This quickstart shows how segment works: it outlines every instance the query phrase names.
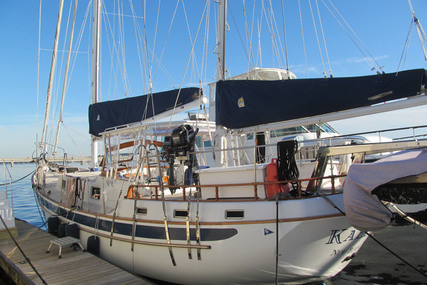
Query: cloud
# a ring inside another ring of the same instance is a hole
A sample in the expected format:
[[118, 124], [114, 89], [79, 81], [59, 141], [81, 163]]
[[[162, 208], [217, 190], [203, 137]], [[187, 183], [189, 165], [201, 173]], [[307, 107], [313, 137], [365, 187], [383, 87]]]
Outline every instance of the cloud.
[[[427, 113], [427, 105], [417, 107], [393, 111], [371, 115], [332, 122], [330, 123], [336, 130], [342, 134], [346, 134], [369, 131], [381, 130], [414, 126], [426, 125], [427, 122], [424, 115]], [[420, 129], [415, 131], [419, 135], [418, 131], [425, 133], [426, 129]], [[387, 136], [387, 132], [383, 135]], [[397, 133], [396, 136], [400, 136]]]
[[296, 65], [290, 65], [289, 69], [292, 72], [299, 78], [306, 78], [307, 76], [307, 72], [309, 75], [309, 77], [315, 74], [315, 77], [320, 77], [322, 74], [321, 69], [320, 69], [313, 65], [311, 65], [307, 67], [306, 66], [305, 64], [298, 64]]
[[[341, 62], [339, 61], [335, 63], [341, 64], [342, 62], [354, 64], [364, 63], [368, 62], [368, 59], [365, 57], [349, 57], [351, 58], [347, 58], [343, 61]], [[388, 55], [382, 55], [380, 56], [375, 56], [374, 58], [377, 62], [381, 60], [384, 60], [390, 58], [390, 56]], [[371, 61], [373, 60], [371, 59], [370, 59]]]

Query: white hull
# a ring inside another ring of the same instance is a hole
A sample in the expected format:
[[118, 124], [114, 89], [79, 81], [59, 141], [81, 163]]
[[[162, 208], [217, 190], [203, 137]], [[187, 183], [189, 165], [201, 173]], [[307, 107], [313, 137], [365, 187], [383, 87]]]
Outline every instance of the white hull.
[[[48, 217], [62, 212], [61, 220], [65, 222], [74, 222], [79, 225], [81, 241], [86, 248], [89, 236], [96, 235], [100, 237], [100, 256], [105, 259], [136, 274], [170, 282], [188, 284], [210, 284], [255, 283], [274, 282], [276, 274], [276, 237], [279, 245], [277, 267], [279, 281], [295, 282], [299, 281], [332, 277], [343, 269], [357, 252], [367, 237], [350, 226], [344, 217], [324, 199], [320, 197], [279, 201], [278, 207], [279, 213], [278, 223], [276, 223], [276, 201], [263, 200], [241, 201], [199, 201], [200, 233], [200, 247], [196, 242], [196, 200], [190, 203], [191, 260], [189, 256], [186, 237], [186, 217], [174, 217], [174, 211], [187, 209], [188, 203], [184, 201], [166, 201], [165, 205], [172, 253], [170, 253], [165, 233], [161, 200], [136, 200], [136, 208], [145, 208], [148, 214], [136, 214], [136, 232], [133, 244], [131, 231], [133, 220], [134, 199], [121, 199], [117, 208], [114, 233], [111, 238], [111, 223], [113, 216], [111, 210], [97, 217], [96, 213], [74, 209], [67, 214], [65, 207], [40, 193], [51, 191], [49, 196], [54, 197], [56, 183], [48, 178], [45, 190], [38, 191], [40, 203]], [[243, 212], [243, 217], [227, 219], [225, 215], [227, 210], [235, 210]], [[328, 196], [338, 207], [342, 208], [342, 194]], [[201, 248], [199, 261], [197, 247]], [[276, 224], [279, 228], [277, 237]], [[172, 261], [172, 255], [176, 265]]]

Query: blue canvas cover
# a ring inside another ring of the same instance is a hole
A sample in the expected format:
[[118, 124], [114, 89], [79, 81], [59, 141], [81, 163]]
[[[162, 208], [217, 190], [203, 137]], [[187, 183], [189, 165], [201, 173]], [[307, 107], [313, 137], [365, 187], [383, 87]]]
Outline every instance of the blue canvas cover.
[[373, 105], [388, 101], [419, 95], [426, 84], [426, 69], [418, 69], [395, 73], [358, 77], [307, 79], [298, 79], [274, 81], [246, 80], [227, 80], [217, 82], [216, 91], [216, 123], [227, 128], [236, 129], [271, 123], [311, 117]]
[[185, 88], [156, 93], [149, 95], [145, 95], [115, 100], [96, 103], [89, 106], [89, 133], [93, 135], [98, 136], [107, 129], [133, 123], [138, 122], [174, 108], [177, 97], [179, 95], [176, 107], [187, 104], [199, 99], [202, 95], [201, 89], [193, 87]]

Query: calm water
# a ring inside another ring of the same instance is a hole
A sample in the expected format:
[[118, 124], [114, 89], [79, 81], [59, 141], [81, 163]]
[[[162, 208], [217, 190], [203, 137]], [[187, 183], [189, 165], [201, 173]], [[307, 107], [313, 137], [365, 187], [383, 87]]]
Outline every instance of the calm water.
[[[330, 284], [339, 285], [362, 284], [427, 284], [427, 279], [404, 264], [398, 259], [371, 240], [369, 238], [358, 254], [346, 268], [333, 279], [309, 284]], [[407, 226], [395, 227], [388, 227], [374, 234], [380, 241], [384, 242], [398, 254], [406, 259], [418, 268], [422, 270], [427, 270], [427, 246], [424, 244], [427, 239], [427, 231], [412, 225]], [[12, 184], [13, 203], [15, 217], [28, 222], [35, 226], [44, 228], [44, 222], [36, 202], [31, 185], [31, 174], [24, 179]], [[15, 164], [12, 168], [9, 164], [7, 166], [13, 181], [17, 180], [33, 172], [37, 165], [32, 163], [30, 164]], [[2, 165], [0, 184], [5, 182], [5, 170]], [[8, 184], [8, 191], [10, 196], [10, 188]], [[0, 186], [2, 191], [6, 186]], [[7, 172], [6, 181], [9, 182]]]
[[[12, 207], [12, 199], [9, 198], [13, 195], [13, 205], [15, 217], [28, 222], [34, 226], [41, 227], [44, 223], [41, 216], [41, 212], [39, 212], [31, 184], [31, 175], [17, 182], [13, 183], [11, 187], [7, 185], [10, 206]], [[13, 182], [33, 172], [36, 168], [36, 164], [32, 163], [24, 163], [22, 164], [15, 164], [12, 168], [9, 163], [6, 165]], [[1, 165], [0, 185], [6, 182], [9, 183], [9, 175], [7, 171], [5, 172], [4, 165]], [[6, 186], [1, 186], [0, 190], [4, 190]]]

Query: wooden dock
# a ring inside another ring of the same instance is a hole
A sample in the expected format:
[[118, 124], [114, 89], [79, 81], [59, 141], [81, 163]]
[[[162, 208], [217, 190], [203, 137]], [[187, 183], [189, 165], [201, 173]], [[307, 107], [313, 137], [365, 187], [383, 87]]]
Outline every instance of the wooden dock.
[[[134, 275], [115, 266], [110, 263], [95, 256], [90, 253], [64, 246], [62, 250], [62, 258], [58, 259], [58, 247], [53, 246], [49, 253], [46, 253], [51, 240], [58, 238], [23, 221], [15, 219], [17, 234], [15, 233], [15, 239], [20, 247], [31, 262], [37, 271], [47, 284], [149, 284], [153, 285], [154, 283]], [[43, 282], [23, 256], [9, 235], [0, 239], [0, 266], [15, 284], [43, 284]]]

